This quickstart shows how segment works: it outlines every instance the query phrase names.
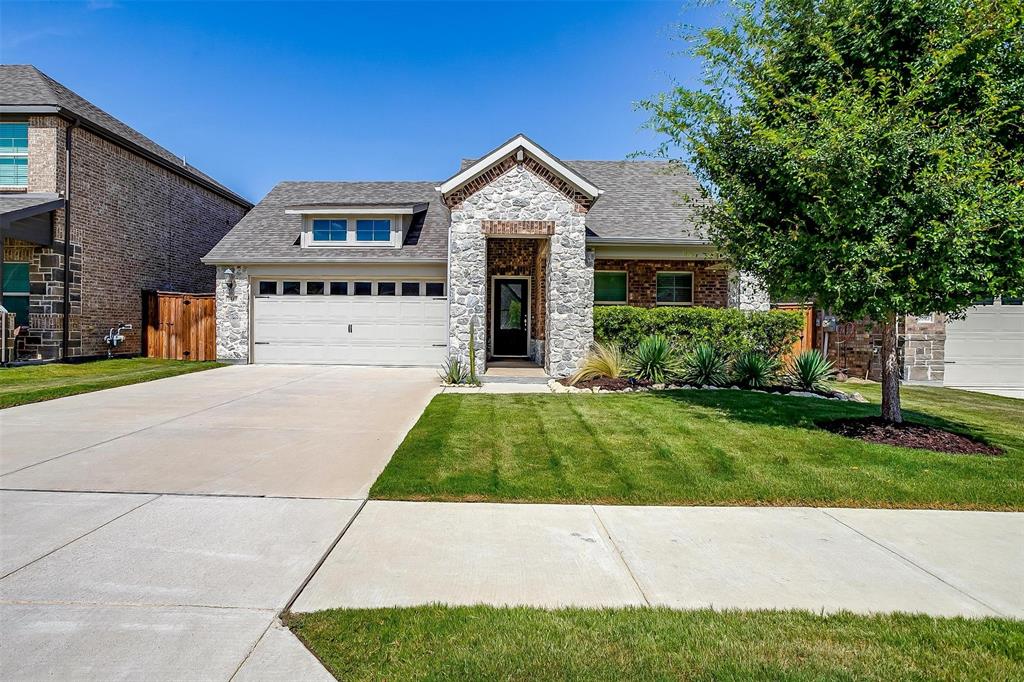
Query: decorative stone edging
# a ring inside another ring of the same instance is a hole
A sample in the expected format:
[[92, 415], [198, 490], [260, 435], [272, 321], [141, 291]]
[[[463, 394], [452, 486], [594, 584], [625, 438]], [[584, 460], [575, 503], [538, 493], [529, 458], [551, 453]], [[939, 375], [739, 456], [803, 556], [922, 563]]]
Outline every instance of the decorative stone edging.
[[576, 393], [613, 394], [673, 390], [731, 390], [782, 396], [789, 396], [864, 403], [868, 402], [859, 392], [847, 393], [840, 391], [834, 391], [830, 397], [817, 393], [802, 391], [791, 391], [785, 392], [756, 389], [743, 389], [737, 386], [729, 387], [678, 385], [655, 384], [649, 387], [645, 386], [639, 386], [618, 390], [606, 390], [598, 387], [590, 388], [581, 388], [573, 386], [566, 386], [554, 378], [547, 383], [549, 389], [555, 394]]

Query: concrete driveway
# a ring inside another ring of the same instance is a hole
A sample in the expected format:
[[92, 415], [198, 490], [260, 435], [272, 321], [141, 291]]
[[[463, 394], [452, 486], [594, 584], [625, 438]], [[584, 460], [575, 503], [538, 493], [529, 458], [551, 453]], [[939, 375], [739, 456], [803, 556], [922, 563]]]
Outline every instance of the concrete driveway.
[[165, 493], [361, 499], [438, 388], [434, 370], [420, 369], [284, 366], [229, 367], [0, 411], [0, 489]]
[[65, 679], [244, 680], [285, 679], [331, 679], [315, 659], [277, 621], [277, 615], [307, 579], [359, 509], [370, 485], [436, 390], [437, 376], [430, 370], [252, 366], [226, 368], [0, 411], [0, 678], [7, 680]]

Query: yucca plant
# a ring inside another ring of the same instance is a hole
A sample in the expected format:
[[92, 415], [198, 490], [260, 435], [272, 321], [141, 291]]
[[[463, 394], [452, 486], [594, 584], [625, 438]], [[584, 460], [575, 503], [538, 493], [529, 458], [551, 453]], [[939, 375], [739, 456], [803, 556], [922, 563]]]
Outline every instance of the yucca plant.
[[469, 376], [468, 368], [462, 362], [458, 357], [450, 357], [442, 363], [442, 367], [439, 376], [444, 383], [454, 385], [466, 383]]
[[745, 351], [737, 355], [732, 368], [735, 381], [740, 385], [747, 388], [761, 388], [769, 386], [776, 380], [781, 367], [780, 360], [754, 351]]
[[575, 385], [579, 382], [597, 378], [607, 378], [616, 379], [623, 375], [626, 370], [625, 359], [621, 349], [618, 345], [611, 343], [594, 342], [580, 368], [570, 379], [570, 385]]
[[787, 373], [788, 380], [794, 387], [807, 391], [820, 391], [827, 390], [825, 383], [834, 374], [834, 367], [832, 362], [823, 356], [819, 350], [814, 349], [800, 352], [790, 360]]
[[673, 379], [678, 375], [681, 368], [678, 352], [664, 335], [652, 335], [642, 339], [630, 355], [628, 363], [630, 374], [637, 379], [654, 383], [665, 383]]
[[728, 383], [728, 360], [726, 354], [710, 344], [699, 344], [682, 357], [682, 370], [680, 377], [686, 384], [720, 386]]

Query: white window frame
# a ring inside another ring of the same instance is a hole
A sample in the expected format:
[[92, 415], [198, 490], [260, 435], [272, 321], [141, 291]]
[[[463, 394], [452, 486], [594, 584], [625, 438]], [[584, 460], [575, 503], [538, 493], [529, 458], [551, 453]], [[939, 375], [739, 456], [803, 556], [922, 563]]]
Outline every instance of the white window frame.
[[[619, 269], [604, 269], [600, 270], [595, 270], [595, 279], [594, 284], [595, 296], [594, 305], [628, 305], [629, 291], [629, 274], [627, 270]], [[603, 273], [624, 274], [626, 279], [625, 288], [625, 298], [621, 301], [614, 301], [596, 300], [596, 277], [598, 273]]]
[[[693, 306], [695, 294], [695, 279], [693, 271], [657, 271], [655, 274], [655, 306]], [[689, 275], [691, 278], [691, 298], [689, 302], [664, 302], [658, 301], [657, 291], [658, 285], [657, 278], [662, 275]]]
[[[398, 214], [303, 214], [303, 229], [300, 240], [300, 246], [304, 248], [401, 248], [402, 216]], [[357, 241], [356, 236], [358, 220], [390, 220], [390, 241]], [[317, 241], [313, 240], [313, 220], [346, 220], [346, 240]]]

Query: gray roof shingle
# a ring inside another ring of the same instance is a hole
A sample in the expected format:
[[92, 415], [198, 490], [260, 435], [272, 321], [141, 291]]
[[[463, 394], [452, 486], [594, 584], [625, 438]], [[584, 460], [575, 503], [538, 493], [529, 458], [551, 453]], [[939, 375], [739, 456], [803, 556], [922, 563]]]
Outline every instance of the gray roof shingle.
[[[208, 262], [225, 262], [292, 261], [325, 262], [351, 260], [403, 261], [407, 260], [444, 261], [447, 257], [447, 244], [450, 215], [435, 189], [437, 182], [282, 182], [273, 188], [203, 259]], [[286, 213], [288, 209], [321, 205], [336, 206], [412, 206], [417, 204], [427, 204], [426, 210], [416, 214], [402, 248], [304, 249], [296, 244], [303, 227], [302, 215]]]
[[[604, 191], [587, 214], [586, 225], [592, 236], [614, 239], [693, 241], [707, 243], [707, 233], [700, 226], [696, 211], [701, 196], [698, 182], [688, 170], [680, 164], [661, 161], [563, 161]], [[690, 197], [697, 202], [686, 202], [684, 196]]]
[[69, 115], [88, 121], [95, 127], [131, 143], [168, 164], [177, 173], [210, 185], [228, 198], [245, 206], [251, 206], [250, 202], [177, 156], [140, 133], [94, 105], [31, 65], [0, 65], [0, 105], [10, 107], [50, 106], [60, 108]]
[[[281, 182], [223, 238], [206, 257], [207, 262], [247, 262], [291, 260], [318, 262], [371, 259], [376, 260], [446, 260], [450, 214], [435, 189], [441, 182]], [[666, 162], [642, 161], [570, 161], [564, 162], [604, 191], [587, 215], [587, 226], [593, 237], [628, 240], [670, 240], [706, 243], [706, 235], [698, 226], [694, 205], [683, 200], [683, 195], [700, 197], [697, 180], [684, 167]], [[427, 202], [428, 208], [422, 217], [422, 229], [411, 244], [409, 238], [401, 249], [304, 249], [296, 244], [302, 228], [302, 216], [286, 213], [286, 209], [322, 205], [408, 205]]]

